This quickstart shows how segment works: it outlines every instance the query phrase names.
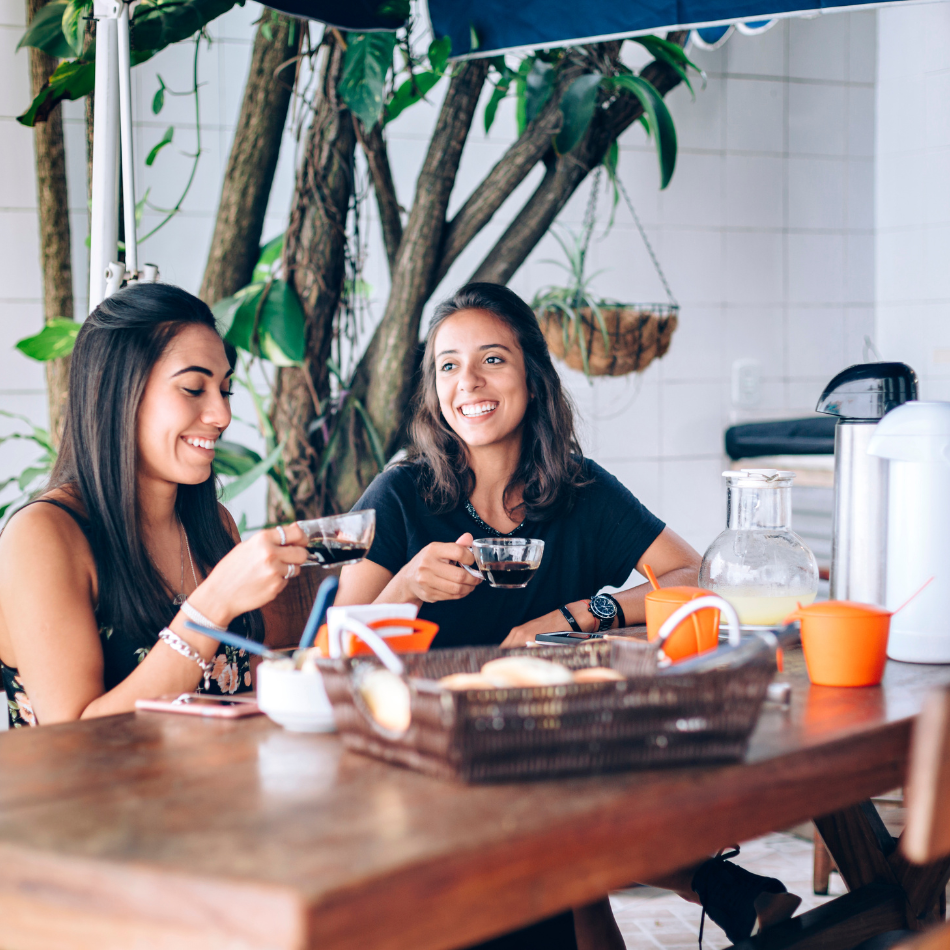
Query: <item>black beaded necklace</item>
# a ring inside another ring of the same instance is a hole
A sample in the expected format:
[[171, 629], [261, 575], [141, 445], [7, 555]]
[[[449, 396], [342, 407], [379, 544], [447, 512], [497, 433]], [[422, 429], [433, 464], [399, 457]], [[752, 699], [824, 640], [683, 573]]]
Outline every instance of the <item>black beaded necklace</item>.
[[524, 519], [516, 528], [511, 531], [506, 533], [500, 531], [485, 522], [480, 518], [469, 499], [465, 504], [465, 509], [468, 515], [474, 520], [481, 530], [486, 532], [493, 537], [513, 537], [522, 529], [525, 523]]

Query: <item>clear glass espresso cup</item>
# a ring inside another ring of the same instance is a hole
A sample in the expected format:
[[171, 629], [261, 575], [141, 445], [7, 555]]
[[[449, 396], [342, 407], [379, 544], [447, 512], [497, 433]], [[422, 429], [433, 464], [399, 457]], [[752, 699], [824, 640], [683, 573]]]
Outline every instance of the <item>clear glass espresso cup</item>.
[[512, 538], [485, 538], [474, 541], [470, 548], [475, 558], [477, 569], [466, 565], [462, 565], [469, 573], [485, 580], [493, 587], [505, 589], [514, 589], [526, 587], [539, 566], [543, 555], [544, 542], [536, 539]]
[[332, 567], [356, 563], [363, 559], [372, 545], [375, 533], [376, 513], [373, 508], [344, 514], [296, 522], [308, 537], [307, 548], [307, 560], [304, 565]]

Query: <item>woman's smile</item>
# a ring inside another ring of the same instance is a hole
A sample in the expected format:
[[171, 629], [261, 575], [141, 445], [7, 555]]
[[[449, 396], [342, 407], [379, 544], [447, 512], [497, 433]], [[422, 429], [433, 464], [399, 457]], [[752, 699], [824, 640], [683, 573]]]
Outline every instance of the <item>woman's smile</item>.
[[206, 454], [210, 453], [212, 458], [214, 455], [214, 450], [218, 435], [216, 434], [210, 437], [190, 436], [191, 435], [181, 437], [183, 441], [190, 446]]
[[458, 408], [462, 415], [468, 420], [483, 419], [489, 417], [499, 406], [499, 401], [482, 401], [475, 403], [466, 403], [459, 406]]

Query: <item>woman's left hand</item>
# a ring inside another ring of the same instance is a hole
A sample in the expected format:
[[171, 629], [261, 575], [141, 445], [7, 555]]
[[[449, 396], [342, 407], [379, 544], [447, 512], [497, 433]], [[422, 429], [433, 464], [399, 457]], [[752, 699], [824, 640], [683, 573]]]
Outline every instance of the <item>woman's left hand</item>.
[[[511, 648], [523, 646], [534, 639], [537, 634], [553, 632], [569, 632], [570, 628], [565, 619], [558, 609], [512, 629], [501, 645], [502, 648]], [[588, 610], [586, 601], [580, 601], [566, 605], [581, 627], [586, 632], [592, 632], [596, 622]]]

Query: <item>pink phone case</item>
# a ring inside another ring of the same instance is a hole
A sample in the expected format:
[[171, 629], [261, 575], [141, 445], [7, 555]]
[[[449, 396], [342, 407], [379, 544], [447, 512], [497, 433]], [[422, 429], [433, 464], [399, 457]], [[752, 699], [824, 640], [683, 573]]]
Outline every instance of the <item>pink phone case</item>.
[[255, 697], [239, 696], [209, 696], [201, 694], [182, 694], [178, 696], [169, 695], [154, 699], [138, 699], [135, 704], [136, 710], [168, 712], [218, 718], [241, 718], [261, 714]]

